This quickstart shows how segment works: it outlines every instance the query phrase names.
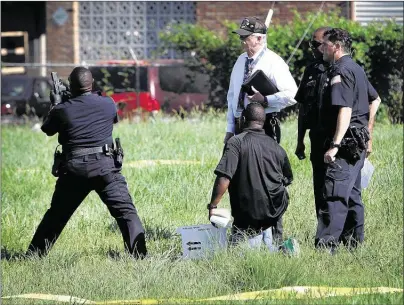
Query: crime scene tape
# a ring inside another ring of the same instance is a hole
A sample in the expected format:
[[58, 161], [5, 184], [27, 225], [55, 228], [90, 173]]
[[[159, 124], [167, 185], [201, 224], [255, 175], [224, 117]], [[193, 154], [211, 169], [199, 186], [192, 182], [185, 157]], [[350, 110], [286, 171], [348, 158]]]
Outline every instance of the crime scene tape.
[[17, 299], [32, 299], [50, 301], [65, 303], [87, 305], [87, 304], [98, 305], [115, 305], [120, 304], [125, 305], [147, 305], [170, 304], [189, 304], [191, 303], [200, 304], [217, 301], [238, 301], [280, 299], [299, 299], [320, 298], [342, 296], [350, 296], [372, 294], [399, 293], [403, 293], [403, 289], [387, 287], [353, 288], [343, 287], [308, 286], [293, 286], [276, 289], [248, 292], [202, 299], [150, 299], [128, 300], [93, 301], [71, 296], [43, 294], [26, 294], [1, 297], [2, 303], [7, 305], [7, 301], [11, 301]]

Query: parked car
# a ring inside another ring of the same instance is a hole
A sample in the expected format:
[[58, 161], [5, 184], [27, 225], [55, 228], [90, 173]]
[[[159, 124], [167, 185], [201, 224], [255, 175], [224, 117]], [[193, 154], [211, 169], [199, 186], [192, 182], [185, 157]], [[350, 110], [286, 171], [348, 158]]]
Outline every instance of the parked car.
[[[179, 111], [181, 108], [185, 110], [190, 110], [195, 106], [201, 105], [208, 100], [209, 88], [209, 80], [207, 75], [192, 71], [184, 65], [183, 60], [171, 60], [139, 61], [138, 68], [135, 61], [116, 61], [99, 62], [100, 66], [90, 66], [95, 82], [95, 89], [101, 91], [103, 95], [110, 95], [118, 105], [118, 112], [121, 117], [129, 115], [139, 107], [148, 112], [152, 112], [161, 110], [165, 112]], [[135, 75], [139, 70], [139, 76]], [[138, 93], [139, 99], [136, 98]]]
[[49, 96], [52, 89], [52, 84], [51, 80], [45, 77], [36, 77], [24, 75], [1, 75], [1, 116], [12, 115], [20, 116], [25, 115], [42, 117], [47, 114], [50, 108], [50, 100]]

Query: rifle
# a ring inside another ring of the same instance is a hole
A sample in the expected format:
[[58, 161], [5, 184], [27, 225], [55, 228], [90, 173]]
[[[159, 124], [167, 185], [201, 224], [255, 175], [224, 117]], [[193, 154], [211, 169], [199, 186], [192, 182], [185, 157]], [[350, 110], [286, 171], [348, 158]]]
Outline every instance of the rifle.
[[67, 91], [67, 88], [63, 84], [59, 78], [57, 74], [57, 72], [51, 72], [51, 76], [53, 84], [55, 94], [60, 95], [61, 95], [63, 91]]
[[[53, 84], [53, 95], [54, 95], [52, 104], [55, 105], [59, 103], [60, 103], [57, 98], [54, 97], [56, 96], [61, 96], [61, 101], [62, 102], [70, 98], [71, 96], [70, 91], [69, 93], [69, 88], [62, 83], [57, 74], [57, 72], [51, 72], [51, 76]], [[52, 102], [52, 97], [51, 99]], [[52, 96], [52, 92], [51, 95]]]

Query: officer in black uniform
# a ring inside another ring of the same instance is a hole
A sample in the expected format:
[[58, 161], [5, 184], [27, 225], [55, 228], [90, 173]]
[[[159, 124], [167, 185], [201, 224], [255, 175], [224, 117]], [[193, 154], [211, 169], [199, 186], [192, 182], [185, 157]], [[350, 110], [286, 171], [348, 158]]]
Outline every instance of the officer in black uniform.
[[378, 97], [376, 91], [370, 84], [363, 69], [351, 59], [350, 52], [352, 40], [348, 32], [341, 29], [332, 29], [324, 32], [324, 40], [322, 45], [324, 61], [331, 63], [329, 74], [330, 83], [323, 100], [320, 118], [320, 123], [324, 129], [326, 139], [324, 147], [324, 161], [326, 165], [326, 172], [324, 178], [324, 202], [319, 211], [318, 224], [316, 238], [316, 247], [326, 247], [333, 254], [340, 241], [351, 248], [364, 241], [364, 207], [361, 197], [360, 178], [360, 172], [364, 162], [369, 135], [367, 126], [369, 118], [369, 103]]
[[328, 85], [327, 78], [327, 73], [328, 63], [323, 60], [322, 45], [324, 31], [332, 29], [329, 27], [322, 27], [315, 30], [313, 34], [312, 39], [309, 43], [311, 49], [315, 60], [307, 66], [304, 73], [297, 93], [295, 99], [300, 105], [298, 121], [298, 134], [297, 145], [295, 153], [300, 160], [305, 159], [305, 150], [304, 139], [307, 129], [310, 130], [309, 134], [311, 146], [310, 160], [311, 160], [313, 172], [313, 182], [316, 212], [317, 218], [319, 208], [323, 200], [323, 186], [325, 169], [323, 147], [325, 139], [324, 133], [319, 123], [319, 114], [322, 103], [323, 91]]
[[84, 67], [77, 67], [70, 73], [71, 98], [61, 102], [61, 96], [51, 92], [51, 100], [55, 104], [41, 128], [49, 137], [58, 133], [58, 141], [62, 146], [61, 165], [54, 171], [58, 178], [50, 206], [39, 225], [29, 246], [27, 254], [37, 253], [40, 257], [46, 255], [61, 233], [67, 222], [81, 203], [91, 191], [95, 190], [106, 205], [110, 213], [116, 220], [121, 231], [126, 250], [136, 258], [145, 256], [147, 252], [144, 231], [143, 227], [129, 193], [127, 184], [111, 148], [113, 144], [112, 134], [113, 124], [118, 122], [116, 107], [114, 101], [110, 98], [91, 93], [93, 82], [92, 73]]

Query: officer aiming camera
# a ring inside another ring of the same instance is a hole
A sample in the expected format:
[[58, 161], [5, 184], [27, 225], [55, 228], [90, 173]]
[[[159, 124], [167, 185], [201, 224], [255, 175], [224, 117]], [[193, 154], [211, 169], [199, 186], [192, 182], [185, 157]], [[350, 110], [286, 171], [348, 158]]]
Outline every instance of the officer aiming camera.
[[102, 200], [107, 206], [111, 214], [116, 220], [123, 236], [125, 247], [134, 257], [143, 257], [147, 254], [144, 229], [134, 206], [124, 177], [121, 173], [123, 151], [118, 139], [120, 158], [115, 152], [112, 136], [113, 126], [118, 120], [116, 107], [114, 102], [111, 98], [92, 93], [93, 79], [91, 71], [83, 67], [75, 67], [69, 77], [70, 88], [63, 86], [56, 73], [52, 75], [54, 87], [50, 97], [53, 106], [40, 129], [50, 137], [58, 133], [58, 141], [62, 148], [62, 152], [56, 151], [52, 174], [58, 178], [50, 207], [44, 216], [29, 246], [27, 254], [36, 253], [40, 256], [46, 255], [61, 233], [70, 218], [81, 203], [92, 190], [96, 191]]

